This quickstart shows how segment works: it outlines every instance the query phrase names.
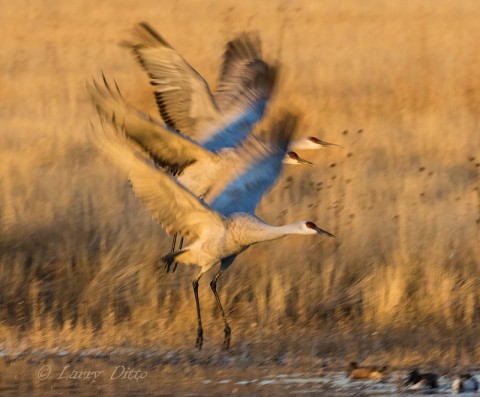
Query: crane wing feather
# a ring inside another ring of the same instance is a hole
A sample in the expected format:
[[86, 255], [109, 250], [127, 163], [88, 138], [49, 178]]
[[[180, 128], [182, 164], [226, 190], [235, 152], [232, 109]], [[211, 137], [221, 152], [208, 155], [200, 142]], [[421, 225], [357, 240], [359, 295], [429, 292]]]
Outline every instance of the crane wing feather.
[[231, 77], [240, 74], [243, 66], [249, 62], [262, 59], [261, 41], [258, 32], [243, 32], [226, 44], [223, 56], [223, 62], [218, 81], [218, 87], [220, 87], [223, 83], [228, 81]]
[[113, 122], [124, 127], [126, 135], [135, 141], [151, 154], [159, 165], [163, 165], [168, 169], [177, 173], [187, 166], [196, 161], [203, 161], [212, 160], [216, 155], [190, 139], [175, 132], [169, 130], [144, 113], [137, 110], [128, 104], [121, 95], [117, 85], [117, 91], [111, 89], [104, 76], [104, 82], [102, 86], [94, 80], [92, 84], [87, 84], [87, 89], [93, 102], [96, 106], [98, 111]]
[[[141, 23], [136, 26], [134, 43], [123, 42], [132, 51], [137, 60], [149, 76], [151, 84], [155, 87], [155, 97], [162, 118], [168, 126], [205, 144], [204, 146], [215, 151], [227, 147], [235, 147], [249, 134], [253, 126], [263, 117], [266, 105], [272, 94], [277, 78], [278, 67], [270, 65], [261, 59], [260, 39], [256, 33], [243, 33], [228, 43], [225, 52], [223, 65], [216, 97], [213, 96], [207, 83], [200, 74], [147, 23]], [[218, 106], [217, 96], [222, 106]]]
[[135, 32], [135, 43], [126, 42], [122, 43], [132, 50], [135, 57], [142, 67], [148, 74], [151, 83], [155, 88], [155, 96], [160, 113], [166, 124], [171, 128], [188, 135], [198, 141], [209, 126], [217, 123], [221, 115], [215, 102], [208, 84], [198, 72], [168, 43], [147, 23], [143, 22], [136, 25]]
[[253, 108], [257, 114], [256, 119], [250, 118], [252, 124], [256, 123], [263, 115], [265, 105], [272, 94], [277, 76], [277, 67], [269, 64], [262, 59], [261, 41], [257, 32], [243, 32], [227, 43], [223, 57], [223, 63], [217, 85], [215, 96], [216, 103], [225, 115], [233, 113], [237, 118], [244, 112], [251, 112]]
[[118, 166], [127, 172], [133, 189], [137, 198], [143, 203], [157, 222], [165, 229], [168, 234], [180, 233], [188, 239], [193, 240], [200, 238], [206, 233], [216, 232], [221, 233], [224, 229], [224, 218], [195, 196], [164, 171], [155, 167], [148, 155], [135, 143], [126, 137], [124, 127], [107, 123], [102, 117], [102, 128], [91, 133], [91, 141], [108, 156]]
[[294, 114], [285, 111], [273, 124], [268, 130], [263, 132], [262, 137], [266, 144], [260, 145], [251, 138], [246, 143], [244, 152], [251, 153], [250, 158], [243, 154], [242, 158], [248, 158], [241, 166], [237, 167], [233, 176], [226, 179], [227, 183], [215, 187], [208, 198], [212, 208], [223, 215], [228, 216], [236, 212], [245, 212], [253, 215], [258, 204], [263, 196], [274, 185], [280, 174], [283, 164], [282, 160], [287, 152], [290, 141], [295, 131], [298, 119]]

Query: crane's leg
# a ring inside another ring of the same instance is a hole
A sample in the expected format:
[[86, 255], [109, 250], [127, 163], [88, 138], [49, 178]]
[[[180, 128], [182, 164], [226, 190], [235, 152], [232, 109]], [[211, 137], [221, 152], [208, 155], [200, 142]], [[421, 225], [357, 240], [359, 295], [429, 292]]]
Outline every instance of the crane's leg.
[[203, 331], [201, 317], [200, 305], [198, 293], [199, 281], [202, 275], [203, 275], [203, 271], [199, 275], [192, 283], [193, 288], [195, 297], [197, 313], [197, 318], [198, 322], [197, 333], [196, 346], [200, 349], [202, 348], [203, 340]]
[[[175, 233], [173, 237], [172, 242], [171, 253], [175, 252], [176, 241], [177, 237], [177, 233]], [[165, 260], [164, 262], [164, 266], [167, 273], [171, 270], [170, 269], [171, 263]], [[175, 263], [175, 268], [172, 272], [176, 269], [176, 265]]]
[[223, 348], [224, 350], [228, 350], [230, 345], [231, 331], [231, 329], [229, 325], [223, 308], [217, 291], [216, 288], [216, 284], [218, 279], [222, 273], [224, 271], [220, 270], [210, 282], [210, 286], [215, 296], [216, 301], [223, 319], [225, 327], [224, 330], [224, 337]]
[[[183, 247], [184, 239], [182, 236], [181, 238], [178, 249], [180, 251]], [[175, 261], [174, 266], [172, 270], [172, 273], [175, 272], [178, 265], [178, 262], [176, 262]]]

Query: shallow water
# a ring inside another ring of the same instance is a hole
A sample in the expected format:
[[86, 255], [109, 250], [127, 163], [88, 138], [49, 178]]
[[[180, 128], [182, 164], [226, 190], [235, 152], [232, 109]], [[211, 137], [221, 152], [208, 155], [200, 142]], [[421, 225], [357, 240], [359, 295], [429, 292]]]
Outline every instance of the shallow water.
[[[5, 359], [0, 365], [0, 396], [16, 396], [21, 395], [40, 396], [68, 396], [113, 395], [120, 397], [135, 396], [168, 396], [250, 395], [262, 396], [275, 395], [364, 396], [386, 396], [393, 397], [406, 395], [405, 390], [401, 387], [403, 374], [393, 373], [383, 382], [373, 381], [351, 381], [346, 378], [345, 372], [335, 371], [288, 371], [281, 366], [242, 367], [229, 364], [227, 369], [217, 365], [181, 364], [170, 364], [153, 360], [140, 360], [128, 358], [95, 357], [97, 358], [61, 355], [38, 358], [34, 355], [22, 357], [16, 360]], [[441, 378], [439, 390], [428, 395], [435, 396], [451, 394], [451, 379]], [[408, 392], [407, 395], [425, 395], [420, 392]]]

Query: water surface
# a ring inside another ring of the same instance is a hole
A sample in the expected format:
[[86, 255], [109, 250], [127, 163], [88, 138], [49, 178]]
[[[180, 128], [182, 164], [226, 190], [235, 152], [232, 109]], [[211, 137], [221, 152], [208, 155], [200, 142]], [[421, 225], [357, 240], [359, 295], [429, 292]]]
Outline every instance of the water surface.
[[[349, 381], [344, 371], [330, 371], [323, 369], [297, 371], [280, 366], [270, 365], [253, 367], [240, 365], [230, 362], [227, 366], [190, 363], [171, 364], [154, 358], [142, 359], [129, 357], [113, 358], [107, 355], [91, 357], [79, 355], [58, 354], [54, 356], [28, 355], [13, 360], [5, 357], [0, 366], [0, 396], [12, 397], [21, 395], [38, 396], [69, 396], [114, 395], [119, 397], [136, 396], [167, 396], [254, 395], [258, 396], [283, 395], [354, 396], [405, 396], [406, 392], [402, 386], [403, 373], [392, 372], [385, 381]], [[439, 390], [428, 395], [435, 396], [451, 394], [451, 378], [441, 377]], [[407, 395], [426, 395], [421, 392], [408, 392]]]

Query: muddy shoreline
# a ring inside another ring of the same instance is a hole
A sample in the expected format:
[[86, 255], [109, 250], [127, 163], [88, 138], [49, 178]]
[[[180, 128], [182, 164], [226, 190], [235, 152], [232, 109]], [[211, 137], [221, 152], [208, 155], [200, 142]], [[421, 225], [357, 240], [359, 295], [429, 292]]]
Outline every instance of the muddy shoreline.
[[[398, 396], [405, 392], [402, 385], [406, 369], [400, 368], [391, 369], [383, 381], [350, 381], [346, 376], [346, 371], [337, 364], [328, 366], [325, 360], [300, 364], [291, 364], [267, 363], [263, 365], [253, 365], [232, 356], [220, 355], [215, 359], [206, 359], [201, 354], [195, 359], [165, 355], [161, 356], [146, 352], [120, 355], [86, 352], [74, 355], [63, 352], [52, 354], [37, 352], [30, 352], [16, 356], [4, 355], [0, 363], [0, 396], [34, 395], [65, 396], [114, 395], [119, 396], [191, 396], [254, 395], [259, 396], [276, 395], [363, 396]], [[453, 375], [446, 373], [440, 380], [441, 387], [433, 395], [450, 394]]]

